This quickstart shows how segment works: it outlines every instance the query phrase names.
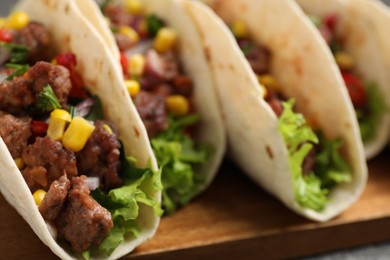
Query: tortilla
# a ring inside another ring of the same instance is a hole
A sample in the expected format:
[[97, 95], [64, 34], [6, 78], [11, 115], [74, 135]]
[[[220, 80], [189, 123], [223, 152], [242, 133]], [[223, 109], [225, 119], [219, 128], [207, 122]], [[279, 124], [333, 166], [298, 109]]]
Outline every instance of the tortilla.
[[[196, 112], [200, 117], [200, 121], [195, 134], [195, 139], [212, 147], [212, 153], [210, 158], [199, 168], [195, 170], [195, 174], [205, 177], [204, 185], [197, 192], [198, 195], [209, 186], [215, 177], [223, 157], [226, 147], [225, 132], [218, 102], [215, 91], [213, 75], [210, 68], [207, 53], [202, 47], [201, 33], [197, 31], [196, 27], [188, 15], [189, 11], [184, 8], [185, 2], [177, 0], [161, 0], [157, 1], [149, 0], [143, 0], [142, 2], [145, 7], [145, 13], [150, 14], [154, 14], [163, 20], [178, 33], [179, 51], [180, 60], [187, 75], [193, 80], [194, 88], [193, 99]], [[110, 49], [114, 58], [119, 56], [119, 51], [114, 38], [109, 30], [104, 17], [88, 10], [97, 8], [94, 1], [76, 0], [75, 2], [84, 13], [85, 17], [94, 25], [97, 31], [102, 35]], [[122, 1], [111, 1], [120, 4]], [[125, 89], [124, 83], [122, 86]]]
[[[94, 86], [87, 89], [92, 93], [98, 96], [102, 102], [106, 118], [116, 123], [120, 133], [120, 138], [125, 148], [125, 155], [136, 158], [137, 167], [151, 167], [152, 170], [157, 171], [157, 164], [147, 137], [147, 133], [135, 109], [127, 92], [121, 87], [122, 76], [116, 68], [117, 64], [112, 60], [110, 52], [103, 40], [95, 30], [83, 17], [73, 2], [69, 0], [51, 0], [39, 1], [27, 0], [19, 3], [15, 9], [23, 11], [29, 15], [30, 19], [44, 24], [51, 34], [54, 48], [58, 51], [71, 51], [77, 56], [79, 61], [77, 69], [87, 86]], [[0, 150], [2, 155], [0, 161], [0, 189], [5, 198], [19, 213], [31, 227], [40, 239], [58, 256], [63, 259], [73, 259], [81, 257], [71, 252], [70, 247], [57, 243], [55, 230], [51, 226], [46, 224], [36, 206], [32, 195], [27, 185], [2, 139], [0, 137]], [[154, 235], [159, 223], [159, 218], [151, 207], [141, 205], [138, 220], [141, 231], [140, 235], [135, 239], [127, 239], [108, 257], [111, 259], [118, 258], [130, 252], [137, 246]], [[156, 193], [151, 191], [150, 187], [145, 187], [145, 192], [150, 196], [160, 201], [161, 197], [160, 192]], [[89, 46], [87, 49], [82, 46]]]
[[[356, 70], [362, 76], [364, 80], [375, 82], [384, 98], [388, 109], [390, 106], [390, 92], [387, 90], [390, 83], [390, 78], [387, 74], [386, 65], [385, 61], [383, 57], [385, 56], [380, 47], [381, 43], [374, 35], [371, 19], [363, 16], [362, 11], [361, 4], [355, 6], [355, 1], [347, 1], [335, 0], [323, 2], [324, 1], [315, 1], [297, 0], [297, 2], [305, 12], [322, 17], [330, 13], [335, 14], [340, 18], [336, 30], [336, 34], [342, 36], [344, 49], [355, 58]], [[377, 127], [377, 131], [375, 137], [367, 141], [364, 145], [366, 159], [370, 159], [377, 155], [386, 146], [389, 135], [388, 130], [390, 126], [390, 114], [387, 110], [383, 115]], [[376, 17], [371, 14], [370, 17]]]
[[342, 153], [352, 169], [352, 181], [338, 186], [330, 193], [329, 200], [324, 210], [320, 212], [301, 207], [294, 199], [293, 178], [289, 163], [288, 151], [281, 135], [278, 130], [278, 123], [276, 115], [264, 100], [261, 88], [252, 70], [223, 21], [219, 19], [208, 9], [196, 2], [187, 2], [185, 6], [197, 23], [199, 31], [203, 32], [203, 47], [208, 50], [213, 71], [216, 78], [218, 91], [226, 121], [228, 140], [228, 150], [237, 164], [255, 181], [265, 189], [279, 199], [288, 207], [299, 214], [316, 221], [326, 221], [338, 215], [352, 205], [360, 196], [365, 186], [367, 178], [367, 167], [364, 160], [364, 154], [354, 111], [341, 77], [332, 56], [323, 40], [314, 27], [295, 3], [287, 0], [274, 1], [262, 0], [255, 1], [245, 0], [218, 0], [214, 1], [206, 1], [226, 23], [238, 19], [246, 24], [250, 34], [255, 41], [264, 45], [272, 51], [271, 71], [280, 83], [282, 93], [297, 100], [297, 110], [304, 115], [310, 125], [320, 127], [328, 139], [340, 136], [344, 143]]

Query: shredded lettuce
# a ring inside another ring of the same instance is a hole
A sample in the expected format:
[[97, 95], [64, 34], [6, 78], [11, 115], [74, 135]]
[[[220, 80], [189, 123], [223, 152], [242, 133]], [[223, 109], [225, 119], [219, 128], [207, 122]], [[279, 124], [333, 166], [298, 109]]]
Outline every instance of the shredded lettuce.
[[366, 82], [365, 87], [367, 94], [369, 111], [368, 112], [356, 110], [356, 112], [358, 119], [360, 131], [363, 142], [366, 142], [375, 137], [380, 120], [387, 109], [385, 101], [383, 96], [379, 90], [378, 86], [372, 82]]
[[[303, 207], [319, 211], [323, 210], [328, 200], [327, 195], [330, 189], [339, 183], [343, 182], [347, 182], [351, 179], [349, 167], [339, 153], [339, 149], [342, 144], [341, 139], [336, 139], [331, 141], [327, 140], [321, 133], [317, 135], [306, 123], [303, 115], [293, 111], [295, 101], [292, 99], [282, 103], [283, 107], [283, 112], [278, 121], [278, 128], [287, 146], [289, 154], [289, 161], [293, 176], [295, 200]], [[315, 160], [315, 167], [313, 171], [307, 174], [303, 175], [302, 165], [306, 157], [315, 146], [317, 153]]]
[[159, 165], [162, 169], [163, 198], [162, 202], [164, 210], [168, 214], [173, 213], [178, 207], [186, 204], [196, 193], [204, 183], [204, 178], [194, 172], [194, 168], [206, 161], [210, 153], [210, 149], [206, 146], [193, 141], [189, 136], [184, 133], [184, 129], [189, 126], [194, 125], [200, 118], [196, 115], [190, 115], [179, 118], [169, 118], [169, 128], [151, 140], [152, 146]]
[[160, 172], [154, 172], [149, 168], [142, 169], [136, 168], [133, 164], [133, 159], [122, 156], [122, 177], [125, 183], [122, 187], [110, 190], [107, 194], [103, 193], [99, 188], [91, 192], [91, 196], [101, 205], [110, 211], [113, 219], [114, 225], [109, 234], [101, 243], [98, 248], [92, 251], [101, 255], [109, 255], [129, 236], [136, 237], [140, 234], [140, 229], [136, 221], [139, 213], [139, 203], [145, 204], [154, 208], [156, 215], [161, 216], [162, 212], [160, 204], [155, 198], [148, 197], [147, 193], [152, 192], [156, 192], [162, 189], [161, 178]]

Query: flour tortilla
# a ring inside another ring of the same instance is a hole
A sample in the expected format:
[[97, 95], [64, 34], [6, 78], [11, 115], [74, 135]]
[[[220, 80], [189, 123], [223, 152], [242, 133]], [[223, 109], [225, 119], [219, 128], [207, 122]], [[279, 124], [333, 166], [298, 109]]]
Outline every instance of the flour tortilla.
[[[145, 6], [145, 12], [155, 14], [165, 22], [169, 26], [177, 31], [179, 39], [179, 44], [180, 60], [186, 73], [193, 81], [194, 87], [193, 99], [196, 110], [200, 117], [200, 121], [195, 134], [195, 138], [203, 143], [210, 144], [213, 149], [212, 155], [203, 166], [196, 170], [196, 174], [204, 176], [205, 180], [205, 184], [198, 193], [199, 193], [208, 187], [215, 177], [222, 160], [226, 147], [225, 133], [220, 108], [216, 94], [213, 77], [210, 66], [207, 60], [207, 55], [202, 48], [201, 35], [197, 30], [195, 25], [188, 15], [189, 11], [184, 8], [185, 1], [175, 0], [143, 0], [142, 2]], [[108, 26], [102, 15], [97, 15], [96, 13], [88, 12], [96, 3], [91, 0], [74, 0], [80, 9], [84, 11], [84, 16], [92, 22], [96, 29], [103, 37], [112, 52], [114, 58], [118, 56], [119, 51], [111, 32], [107, 30]], [[124, 1], [111, 1], [120, 4]], [[123, 89], [126, 89], [123, 82]], [[116, 59], [118, 64], [120, 59]]]
[[[311, 14], [323, 17], [328, 14], [337, 14], [339, 19], [337, 25], [336, 34], [342, 37], [343, 41], [343, 46], [347, 52], [351, 54], [355, 59], [357, 72], [366, 80], [376, 82], [384, 98], [388, 108], [390, 108], [390, 78], [383, 59], [384, 55], [380, 47], [380, 42], [374, 37], [373, 28], [370, 19], [361, 15], [362, 11], [361, 5], [363, 1], [356, 1], [359, 5], [355, 5], [355, 1], [333, 0], [322, 1], [320, 0], [297, 0], [297, 2], [307, 14]], [[389, 136], [390, 118], [390, 113], [386, 112], [377, 126], [377, 132], [374, 138], [364, 144], [366, 159], [370, 159], [380, 153], [386, 145]], [[386, 28], [386, 25], [381, 26]], [[376, 16], [371, 14], [372, 17]]]
[[[19, 3], [15, 9], [25, 11], [29, 16], [31, 20], [40, 22], [45, 25], [51, 35], [54, 49], [59, 52], [72, 52], [77, 56], [78, 62], [77, 69], [82, 76], [91, 93], [98, 96], [101, 100], [106, 118], [116, 124], [120, 133], [120, 138], [125, 148], [126, 156], [137, 158], [137, 167], [150, 167], [157, 171], [157, 164], [147, 137], [146, 131], [127, 92], [122, 87], [123, 76], [116, 68], [116, 64], [112, 59], [109, 49], [94, 28], [85, 20], [72, 0], [28, 0]], [[27, 222], [42, 241], [58, 256], [63, 259], [81, 258], [73, 253], [67, 245], [59, 244], [55, 241], [56, 233], [54, 228], [46, 224], [33, 200], [31, 193], [2, 139], [0, 137], [0, 149], [2, 156], [0, 156], [0, 189], [5, 198], [19, 213]], [[160, 220], [151, 208], [140, 204], [138, 222], [142, 232], [137, 239], [128, 239], [117, 248], [108, 259], [118, 258], [132, 251], [135, 247], [154, 235]], [[155, 193], [147, 192], [149, 196], [161, 200], [161, 192]]]
[[273, 54], [271, 70], [282, 88], [282, 92], [285, 96], [295, 98], [298, 111], [304, 114], [310, 124], [321, 129], [328, 138], [341, 137], [344, 143], [343, 154], [352, 169], [352, 179], [350, 183], [338, 185], [331, 193], [325, 210], [318, 212], [301, 207], [294, 198], [293, 178], [289, 163], [288, 151], [282, 137], [278, 132], [277, 117], [265, 101], [259, 83], [231, 33], [221, 20], [199, 2], [187, 2], [187, 8], [197, 23], [199, 31], [203, 32], [204, 47], [209, 54], [226, 122], [228, 139], [228, 150], [238, 165], [256, 182], [282, 201], [285, 205], [299, 214], [316, 221], [326, 221], [338, 215], [353, 204], [360, 196], [365, 186], [367, 178], [367, 167], [365, 163], [363, 148], [354, 111], [336, 64], [324, 41], [311, 23], [295, 3], [288, 0], [218, 0], [208, 2], [227, 24], [234, 20], [243, 21], [247, 26], [254, 40], [267, 46]]

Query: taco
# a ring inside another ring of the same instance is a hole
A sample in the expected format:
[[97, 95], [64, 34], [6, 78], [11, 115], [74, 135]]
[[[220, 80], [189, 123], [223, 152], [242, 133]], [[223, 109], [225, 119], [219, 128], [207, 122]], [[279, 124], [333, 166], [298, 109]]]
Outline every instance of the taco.
[[183, 6], [182, 1], [169, 0], [155, 1], [148, 0], [106, 1], [100, 7], [106, 19], [100, 14], [89, 11], [98, 9], [93, 1], [75, 1], [80, 9], [101, 34], [112, 52], [113, 58], [120, 62], [125, 79], [123, 89], [127, 88], [148, 132], [151, 143], [159, 165], [162, 169], [163, 196], [162, 203], [166, 213], [172, 213], [180, 206], [184, 205], [208, 186], [214, 178], [225, 151], [225, 134], [210, 68], [207, 59], [207, 55], [202, 48], [200, 35]]
[[130, 96], [121, 87], [123, 77], [118, 71], [104, 42], [84, 18], [72, 1], [56, 0], [27, 1], [19, 3], [0, 27], [0, 71], [2, 78], [0, 84], [0, 190], [5, 198], [27, 222], [42, 241], [61, 259], [90, 258], [118, 258], [128, 253], [145, 240], [153, 236], [158, 225], [160, 214], [161, 182], [156, 162], [143, 124], [131, 102]]
[[[390, 78], [387, 74], [385, 56], [380, 46], [380, 42], [374, 32], [371, 20], [374, 19], [362, 14], [361, 4], [355, 4], [355, 1], [348, 1], [334, 0], [326, 2], [298, 0], [297, 2], [311, 19], [321, 33], [331, 50], [339, 67], [350, 97], [353, 104], [358, 121], [367, 159], [370, 159], [377, 155], [386, 145], [389, 136], [388, 131], [390, 124], [390, 93], [387, 89], [390, 84]], [[370, 17], [376, 17], [371, 13]]]
[[[275, 1], [225, 0], [206, 1], [223, 20], [219, 19], [199, 2], [187, 2], [188, 8], [203, 34], [204, 47], [208, 52], [217, 83], [217, 87], [226, 120], [228, 140], [228, 150], [238, 165], [254, 180], [295, 212], [316, 221], [326, 221], [336, 216], [353, 204], [361, 194], [366, 184], [367, 172], [362, 145], [353, 109], [335, 64], [321, 37], [294, 2], [281, 0]], [[233, 34], [227, 28], [224, 23], [229, 25]]]

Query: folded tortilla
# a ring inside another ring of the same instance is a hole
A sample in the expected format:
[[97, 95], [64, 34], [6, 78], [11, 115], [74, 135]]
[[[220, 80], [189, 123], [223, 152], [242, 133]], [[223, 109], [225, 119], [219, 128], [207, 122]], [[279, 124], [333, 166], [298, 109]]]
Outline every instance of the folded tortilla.
[[[370, 159], [380, 153], [386, 145], [389, 137], [390, 118], [390, 114], [388, 110], [390, 107], [390, 93], [389, 88], [390, 82], [390, 78], [386, 69], [386, 62], [384, 58], [385, 47], [380, 47], [388, 45], [383, 39], [379, 40], [379, 37], [387, 37], [385, 36], [376, 36], [378, 29], [387, 26], [380, 21], [381, 11], [378, 16], [367, 10], [372, 9], [379, 9], [373, 5], [379, 6], [377, 1], [361, 1], [335, 0], [325, 1], [297, 0], [303, 11], [310, 15], [315, 15], [319, 17], [323, 17], [329, 14], [335, 14], [339, 18], [337, 24], [336, 33], [343, 41], [343, 48], [354, 58], [356, 65], [356, 70], [363, 78], [363, 80], [376, 83], [377, 86], [383, 97], [387, 107], [387, 111], [382, 116], [377, 126], [375, 126], [377, 130], [375, 136], [364, 143], [366, 159]], [[385, 28], [384, 31], [383, 35], [388, 34]], [[378, 26], [374, 26], [375, 19]], [[362, 14], [367, 12], [367, 15]]]
[[[119, 137], [125, 148], [125, 155], [135, 157], [137, 167], [148, 167], [157, 172], [157, 164], [147, 137], [146, 131], [127, 92], [122, 87], [122, 75], [116, 68], [116, 63], [112, 60], [110, 52], [103, 40], [95, 30], [82, 16], [74, 2], [70, 0], [27, 0], [19, 3], [14, 9], [26, 12], [32, 20], [42, 23], [50, 33], [54, 49], [59, 52], [72, 52], [78, 57], [77, 69], [87, 86], [94, 86], [87, 89], [100, 98], [104, 111], [105, 117], [116, 124], [120, 133]], [[45, 222], [38, 209], [29, 188], [26, 183], [2, 139], [0, 137], [0, 189], [5, 198], [18, 212], [26, 221], [41, 240], [58, 256], [63, 259], [75, 259], [81, 257], [72, 252], [69, 247], [56, 241], [56, 232], [54, 228]], [[139, 215], [137, 220], [141, 230], [140, 234], [136, 239], [127, 238], [108, 258], [115, 259], [129, 253], [137, 246], [154, 235], [159, 223], [159, 218], [155, 213], [152, 207], [140, 205]], [[146, 195], [161, 201], [161, 192], [155, 192], [149, 187], [144, 187]]]
[[[200, 117], [199, 123], [196, 127], [195, 140], [208, 145], [212, 147], [212, 154], [205, 164], [200, 167], [195, 169], [195, 174], [203, 177], [205, 182], [195, 195], [199, 194], [209, 186], [215, 177], [222, 160], [226, 147], [225, 133], [220, 108], [216, 94], [215, 85], [213, 76], [208, 59], [208, 54], [202, 47], [202, 33], [198, 31], [194, 22], [189, 16], [190, 11], [184, 8], [187, 2], [178, 0], [142, 0], [142, 3], [145, 7], [145, 13], [150, 14], [155, 14], [178, 33], [179, 52], [180, 60], [186, 73], [193, 81], [193, 100], [196, 112]], [[88, 20], [92, 23], [102, 36], [111, 51], [112, 57], [116, 60], [119, 68], [119, 50], [112, 33], [109, 28], [106, 21], [100, 11], [95, 2], [91, 0], [75, 0], [75, 2]], [[109, 3], [123, 4], [123, 1], [112, 1]], [[122, 84], [123, 89], [125, 89], [123, 82]]]
[[[352, 205], [360, 196], [365, 186], [367, 178], [367, 167], [365, 163], [363, 148], [354, 111], [336, 64], [324, 41], [311, 23], [300, 9], [293, 1], [283, 0], [272, 1], [264, 0], [217, 0], [206, 1], [223, 20], [219, 19], [199, 2], [186, 2], [187, 8], [197, 23], [199, 31], [203, 33], [203, 48], [209, 53], [209, 57], [217, 83], [217, 88], [226, 121], [228, 140], [228, 150], [237, 164], [255, 181], [265, 189], [282, 201], [285, 205], [299, 214], [316, 221], [326, 221], [338, 215]], [[295, 98], [298, 112], [302, 113], [310, 124], [322, 130], [328, 139], [339, 137], [343, 140], [342, 154], [351, 167], [352, 182], [339, 185], [329, 194], [329, 200], [324, 210], [319, 212], [300, 206], [295, 199], [292, 171], [290, 167], [287, 147], [278, 129], [278, 119], [270, 107], [263, 99], [263, 93], [254, 73], [224, 22], [228, 23], [238, 19], [245, 23], [253, 40], [266, 46], [272, 53], [271, 72], [276, 78], [283, 94]]]

